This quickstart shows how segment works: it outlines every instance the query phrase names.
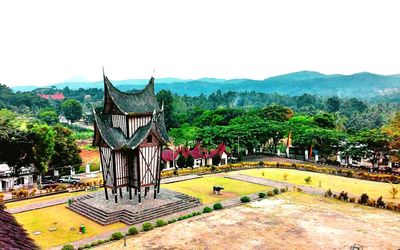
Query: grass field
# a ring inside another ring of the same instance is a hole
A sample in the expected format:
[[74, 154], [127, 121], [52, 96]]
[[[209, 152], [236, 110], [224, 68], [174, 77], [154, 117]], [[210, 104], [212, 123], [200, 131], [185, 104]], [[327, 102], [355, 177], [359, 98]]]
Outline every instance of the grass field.
[[[200, 199], [203, 204], [213, 203], [219, 201], [244, 195], [272, 189], [265, 186], [234, 180], [216, 176], [208, 176], [206, 177], [191, 180], [162, 185], [162, 188], [165, 188], [184, 193]], [[212, 191], [212, 186], [220, 185], [224, 187], [224, 190], [221, 191], [221, 195], [214, 195]]]
[[14, 202], [8, 203], [6, 204], [6, 208], [10, 209], [13, 208], [21, 207], [36, 203], [47, 201], [56, 200], [56, 199], [72, 197], [82, 195], [89, 193], [90, 192], [83, 191], [82, 192], [66, 193], [59, 194], [48, 196], [30, 199]]
[[[391, 185], [387, 183], [369, 181], [350, 178], [325, 174], [308, 172], [289, 169], [271, 169], [267, 168], [265, 169], [258, 169], [244, 170], [239, 172], [231, 173], [232, 174], [240, 173], [252, 176], [259, 177], [301, 185], [316, 187], [319, 187], [319, 183], [321, 180], [321, 188], [328, 190], [329, 188], [333, 191], [339, 192], [344, 191], [356, 195], [360, 195], [364, 193], [368, 194], [370, 198], [376, 199], [382, 195], [385, 201], [391, 201], [400, 202], [400, 195], [394, 200], [389, 192]], [[310, 176], [312, 180], [311, 184], [307, 184], [304, 179], [309, 176]], [[284, 174], [288, 174], [286, 182], [284, 179]], [[400, 185], [396, 185], [399, 189], [400, 189]], [[264, 171], [264, 177], [262, 174]]]
[[[14, 215], [18, 222], [26, 229], [30, 236], [40, 248], [44, 249], [89, 237], [108, 231], [117, 229], [127, 226], [121, 222], [106, 226], [102, 226], [66, 208], [64, 204], [50, 207], [17, 214]], [[87, 233], [83, 235], [79, 233], [79, 228], [82, 223], [86, 226]], [[32, 234], [32, 233], [40, 230], [41, 234], [37, 235]], [[48, 230], [50, 228], [57, 228], [57, 230], [52, 232]]]

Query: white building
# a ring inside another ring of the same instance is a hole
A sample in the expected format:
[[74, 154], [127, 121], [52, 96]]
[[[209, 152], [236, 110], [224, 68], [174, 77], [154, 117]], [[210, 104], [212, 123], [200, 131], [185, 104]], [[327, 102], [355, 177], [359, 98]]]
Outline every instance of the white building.
[[10, 167], [6, 164], [0, 164], [0, 192], [4, 192], [7, 191], [12, 188], [28, 187], [32, 187], [33, 185], [33, 177], [32, 170], [33, 169], [24, 167], [19, 170], [19, 177], [14, 176], [12, 168]]

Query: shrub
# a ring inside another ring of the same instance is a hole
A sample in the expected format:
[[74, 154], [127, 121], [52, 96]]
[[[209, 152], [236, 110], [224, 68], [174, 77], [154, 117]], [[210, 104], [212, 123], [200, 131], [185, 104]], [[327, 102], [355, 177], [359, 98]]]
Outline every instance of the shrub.
[[163, 220], [160, 219], [156, 221], [156, 227], [162, 227], [168, 224], [167, 223], [167, 222]]
[[376, 205], [376, 201], [373, 199], [369, 199], [366, 204], [368, 206], [375, 207]]
[[168, 224], [171, 224], [176, 222], [176, 219], [170, 219], [169, 221], [168, 219]]
[[142, 228], [143, 231], [149, 231], [153, 229], [154, 228], [152, 224], [153, 223], [148, 222], [144, 222], [146, 223], [143, 223]]
[[348, 193], [343, 191], [342, 191], [339, 196], [339, 200], [340, 199], [344, 201], [348, 201], [349, 197], [348, 198]]
[[188, 214], [187, 216], [186, 214], [186, 218], [190, 218], [194, 216], [192, 214]]
[[286, 172], [283, 176], [284, 180], [287, 180], [288, 174]]
[[94, 247], [98, 245], [97, 241], [91, 243], [91, 247]]
[[262, 192], [261, 192], [258, 194], [259, 198], [265, 198], [266, 197], [266, 193]]
[[381, 195], [377, 200], [376, 205], [378, 208], [385, 208], [385, 201], [384, 203], [383, 199]]
[[197, 212], [193, 212], [192, 214], [193, 216], [197, 216], [198, 215]]
[[307, 184], [310, 184], [312, 181], [311, 176], [309, 176], [304, 179]]
[[138, 229], [135, 227], [133, 226], [129, 228], [128, 231], [128, 235], [135, 235], [139, 233]]
[[274, 194], [278, 194], [279, 193], [279, 189], [275, 188], [273, 190]]
[[213, 211], [213, 209], [209, 207], [205, 207], [203, 210], [203, 213], [209, 213]]
[[359, 201], [361, 201], [358, 203], [363, 204], [367, 204], [369, 197], [365, 192], [364, 194], [362, 194]]
[[85, 246], [84, 244], [84, 249], [89, 248], [92, 246], [90, 244], [86, 244]]
[[281, 188], [280, 191], [282, 193], [286, 192], [287, 191], [286, 188]]
[[195, 214], [200, 215], [201, 215], [201, 212], [198, 212]]
[[115, 232], [111, 235], [110, 240], [119, 240], [123, 238], [125, 236], [120, 232]]
[[333, 193], [332, 193], [331, 189], [328, 189], [325, 193], [325, 197], [332, 197]]
[[354, 203], [355, 203], [356, 200], [355, 197], [350, 197], [349, 200], [349, 202]]
[[74, 250], [74, 246], [71, 244], [67, 244], [63, 246], [62, 249], [63, 250]]
[[104, 241], [102, 240], [98, 240], [97, 243], [97, 245], [100, 245], [104, 243]]
[[213, 209], [216, 210], [221, 210], [223, 207], [221, 203], [216, 203], [213, 205]]
[[267, 194], [267, 195], [271, 197], [275, 195], [274, 194], [272, 191], [268, 191]]
[[241, 202], [244, 203], [250, 202], [250, 197], [248, 196], [242, 196], [240, 199]]

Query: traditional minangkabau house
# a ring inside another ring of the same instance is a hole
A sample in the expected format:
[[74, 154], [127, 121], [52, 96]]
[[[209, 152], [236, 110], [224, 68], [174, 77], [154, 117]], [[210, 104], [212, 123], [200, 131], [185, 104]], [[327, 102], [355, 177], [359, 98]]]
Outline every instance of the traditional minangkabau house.
[[115, 88], [106, 76], [103, 73], [104, 81], [104, 103], [103, 110], [99, 112], [94, 111], [94, 124], [95, 132], [93, 145], [99, 147], [106, 199], [108, 200], [108, 189], [111, 189], [116, 203], [118, 199], [117, 189], [122, 198], [122, 188], [126, 187], [129, 192], [129, 199], [132, 199], [132, 188], [138, 198], [138, 202], [141, 203], [141, 196], [143, 188], [145, 197], [152, 186], [154, 189], [154, 200], [160, 191], [160, 180], [162, 147], [169, 141], [165, 126], [163, 107], [160, 108], [154, 92], [154, 78], [151, 78], [143, 90], [131, 93], [122, 92]]
[[175, 150], [171, 149], [167, 149], [163, 150], [162, 155], [162, 159], [165, 165], [165, 170], [171, 169], [176, 167], [176, 161], [181, 153], [186, 159], [190, 153], [194, 160], [194, 166], [192, 167], [211, 166], [212, 164], [212, 159], [218, 154], [221, 158], [221, 162], [217, 165], [223, 165], [228, 163], [228, 154], [226, 151], [226, 145], [222, 142], [217, 148], [209, 151], [205, 148], [202, 148], [200, 144], [198, 144], [191, 150], [188, 148], [183, 147], [179, 147]]
[[26, 231], [23, 228], [15, 219], [11, 214], [5, 211], [4, 205], [0, 203], [0, 249], [32, 250], [39, 249], [34, 243], [32, 239], [28, 235]]

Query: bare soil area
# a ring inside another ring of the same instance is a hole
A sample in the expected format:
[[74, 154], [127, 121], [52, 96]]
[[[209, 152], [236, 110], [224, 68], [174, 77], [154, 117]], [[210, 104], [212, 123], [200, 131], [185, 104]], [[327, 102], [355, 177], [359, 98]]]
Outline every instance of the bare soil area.
[[[296, 192], [289, 192], [270, 199], [266, 199], [230, 209], [226, 209], [179, 222], [128, 238], [127, 243], [129, 249], [348, 249], [355, 243], [363, 245], [365, 249], [400, 249], [400, 214], [393, 212], [351, 204]], [[123, 246], [123, 240], [114, 243], [101, 246], [100, 249], [128, 249]]]

